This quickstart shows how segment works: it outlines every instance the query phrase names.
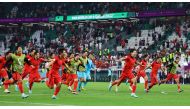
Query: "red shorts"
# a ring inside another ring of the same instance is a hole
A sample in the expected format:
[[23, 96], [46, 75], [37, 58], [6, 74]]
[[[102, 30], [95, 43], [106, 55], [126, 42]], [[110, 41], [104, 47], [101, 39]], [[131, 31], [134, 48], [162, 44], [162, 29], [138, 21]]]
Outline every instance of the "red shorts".
[[29, 66], [24, 66], [24, 68], [22, 74], [22, 78], [25, 78], [31, 71], [31, 67]]
[[61, 78], [62, 80], [66, 80], [68, 78], [68, 74], [67, 73], [63, 73]]
[[15, 81], [22, 80], [21, 74], [17, 72], [14, 72], [12, 75], [13, 80]]
[[143, 71], [139, 71], [137, 74], [137, 78], [143, 77], [143, 79], [146, 75], [147, 74]]
[[78, 79], [77, 74], [69, 74], [69, 77], [72, 79], [77, 79], [77, 77]]
[[0, 77], [3, 78], [8, 78], [8, 75], [6, 69], [2, 68], [0, 71]]
[[167, 76], [166, 80], [168, 80], [166, 81], [173, 79], [171, 78], [175, 79], [178, 79], [180, 77], [176, 74], [171, 74], [170, 72]]
[[128, 71], [127, 73], [124, 69], [124, 71], [122, 71], [122, 73], [120, 77], [118, 78], [123, 81], [124, 80], [126, 80], [126, 78], [131, 79], [135, 78], [134, 74], [130, 71], [131, 72]]
[[36, 80], [40, 80], [41, 78], [40, 74], [38, 73], [30, 73], [29, 78], [29, 82], [34, 82]]
[[157, 74], [155, 74], [151, 73], [150, 75], [151, 79], [151, 83], [154, 84], [158, 83], [158, 81]]
[[49, 82], [48, 80], [49, 84], [48, 82], [49, 86], [53, 87], [55, 83], [56, 84], [61, 83], [61, 78], [58, 71], [50, 70], [49, 75], [48, 73], [48, 78]]

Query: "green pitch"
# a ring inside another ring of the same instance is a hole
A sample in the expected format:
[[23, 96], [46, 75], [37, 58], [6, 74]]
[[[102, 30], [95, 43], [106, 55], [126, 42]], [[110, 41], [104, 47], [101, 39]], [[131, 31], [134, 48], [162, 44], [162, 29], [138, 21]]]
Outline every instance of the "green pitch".
[[[155, 86], [149, 93], [145, 93], [144, 90], [144, 84], [138, 84], [136, 94], [140, 97], [138, 98], [133, 98], [130, 96], [130, 92], [128, 88], [124, 83], [119, 87], [119, 91], [115, 94], [115, 87], [113, 87], [111, 92], [108, 91], [108, 82], [90, 82], [92, 83], [88, 83], [86, 88], [87, 90], [82, 92], [77, 95], [74, 95], [70, 93], [67, 89], [65, 85], [62, 85], [62, 88], [59, 94], [55, 100], [52, 100], [51, 97], [53, 93], [53, 90], [48, 89], [45, 85], [45, 83], [34, 84], [33, 91], [29, 98], [25, 99], [22, 99], [20, 93], [14, 91], [14, 86], [11, 86], [10, 89], [11, 93], [10, 94], [6, 94], [3, 92], [3, 88], [0, 89], [0, 105], [7, 106], [12, 106], [10, 105], [17, 106], [44, 106], [51, 105], [56, 106], [60, 105], [65, 106], [153, 106], [168, 106], [181, 105], [179, 106], [189, 105], [190, 107], [190, 85], [182, 85], [181, 88], [185, 91], [181, 93], [177, 93], [177, 87], [174, 83], [174, 85], [167, 85]], [[28, 90], [25, 86], [25, 92], [28, 93]]]

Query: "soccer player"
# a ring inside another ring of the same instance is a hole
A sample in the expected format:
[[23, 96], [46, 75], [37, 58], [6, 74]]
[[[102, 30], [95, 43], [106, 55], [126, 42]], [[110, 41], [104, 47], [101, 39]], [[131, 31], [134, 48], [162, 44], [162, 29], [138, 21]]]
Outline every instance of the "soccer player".
[[[78, 91], [82, 91], [81, 90], [82, 83], [83, 85], [85, 81], [86, 82], [85, 78], [86, 80], [85, 76], [86, 72], [86, 67], [88, 59], [87, 57], [88, 53], [86, 52], [85, 51], [79, 59], [80, 60], [82, 64], [79, 64], [78, 71], [77, 73], [79, 81], [78, 86]], [[82, 90], [84, 90], [83, 88]]]
[[[29, 73], [30, 71], [31, 73], [31, 67], [27, 62], [26, 64], [25, 62], [24, 67], [21, 77], [22, 75], [22, 79], [24, 79]], [[29, 53], [26, 57], [30, 62], [30, 59], [34, 56], [35, 50], [36, 49], [32, 49], [31, 52], [32, 53]]]
[[122, 81], [125, 80], [126, 80], [126, 78], [130, 79], [133, 84], [132, 87], [132, 91], [131, 96], [136, 98], [139, 97], [135, 94], [136, 88], [136, 78], [132, 72], [133, 69], [136, 62], [135, 56], [136, 58], [137, 54], [137, 51], [135, 50], [131, 50], [129, 55], [124, 57], [125, 58], [121, 58], [120, 61], [125, 60], [125, 64], [123, 69], [121, 75], [118, 80], [116, 80], [113, 82], [112, 83], [109, 87], [109, 90], [111, 90], [112, 86], [116, 85], [119, 86]]
[[24, 66], [24, 62], [28, 62], [27, 58], [26, 58], [25, 54], [22, 54], [22, 49], [19, 45], [19, 47], [17, 47], [17, 50], [16, 54], [11, 53], [10, 55], [10, 59], [11, 57], [13, 61], [12, 66], [13, 70], [12, 75], [12, 79], [10, 79], [10, 83], [17, 83], [19, 89], [21, 94], [22, 94], [21, 96], [22, 98], [26, 98], [29, 96], [25, 94], [24, 91], [23, 87], [21, 74]]
[[149, 91], [154, 85], [158, 84], [158, 80], [157, 75], [159, 69], [161, 69], [164, 73], [164, 69], [165, 70], [163, 66], [160, 65], [162, 65], [162, 61], [160, 57], [158, 57], [157, 56], [156, 61], [153, 62], [151, 66], [152, 66], [152, 70], [150, 75], [151, 77], [151, 83], [149, 87], [148, 85], [147, 92], [149, 92]]
[[148, 58], [149, 60], [149, 55], [144, 55], [144, 57], [142, 58], [144, 58], [141, 62], [141, 64], [139, 70], [137, 72], [137, 79], [141, 78], [139, 77], [143, 77], [143, 78], [145, 82], [144, 87], [145, 92], [146, 91], [148, 87], [148, 77], [145, 72], [145, 67], [146, 69]]
[[[9, 79], [6, 68], [5, 67], [6, 61], [6, 57], [0, 56], [0, 78], [4, 78], [4, 90], [5, 88], [4, 92], [6, 93], [10, 93], [10, 91], [8, 89], [9, 83]], [[0, 82], [1, 82], [1, 81], [0, 80]]]
[[[32, 68], [31, 67], [31, 66], [27, 63], [24, 64], [24, 70], [23, 68], [22, 75], [21, 74], [23, 80], [28, 74], [29, 76], [29, 72], [30, 73]], [[29, 62], [31, 58], [34, 57], [35, 49], [32, 49], [30, 53], [27, 55], [26, 54], [26, 58], [28, 59]], [[26, 84], [29, 89], [29, 82], [26, 83]]]
[[175, 73], [177, 72], [177, 68], [181, 66], [179, 64], [180, 58], [178, 57], [176, 57], [175, 61], [168, 65], [167, 68], [168, 68], [168, 72], [169, 72], [166, 79], [160, 81], [159, 85], [168, 81], [172, 79], [172, 78], [176, 81], [178, 89], [178, 91], [179, 93], [183, 91], [183, 89], [182, 91], [180, 87], [179, 76]]
[[93, 62], [92, 60], [94, 60], [94, 56], [91, 54], [89, 54], [86, 66], [85, 78], [84, 76], [85, 81], [82, 85], [82, 89], [84, 89], [84, 88], [87, 84], [88, 81], [91, 80], [91, 76], [90, 73], [91, 69], [96, 68], [96, 67]]
[[48, 75], [48, 79], [46, 83], [49, 88], [51, 89], [55, 88], [54, 87], [55, 84], [56, 86], [54, 93], [54, 96], [53, 94], [52, 99], [56, 99], [57, 98], [57, 94], [59, 93], [61, 86], [61, 77], [59, 73], [59, 68], [64, 64], [63, 62], [64, 54], [63, 50], [64, 51], [63, 49], [59, 49], [58, 54], [59, 52], [59, 55], [54, 57], [54, 58], [50, 63], [49, 65], [52, 65], [52, 67], [49, 72]]
[[77, 73], [79, 66], [79, 64], [83, 64], [79, 59], [79, 55], [80, 54], [76, 53], [74, 59], [73, 57], [70, 61], [70, 66], [68, 67], [67, 63], [66, 66], [67, 68], [70, 72], [70, 76], [74, 81], [74, 88], [72, 92], [73, 94], [77, 94], [77, 91], [76, 91], [78, 84], [78, 80]]
[[34, 58], [30, 58], [30, 62], [31, 66], [30, 64], [31, 68], [31, 72], [29, 74], [29, 92], [31, 95], [32, 91], [32, 87], [34, 82], [41, 82], [41, 77], [38, 71], [40, 64], [46, 60], [42, 58], [40, 58], [40, 54], [37, 52], [34, 53]]
[[[68, 87], [69, 92], [70, 91], [73, 91], [71, 87], [73, 85], [74, 81], [74, 79], [72, 77], [73, 74], [72, 73], [69, 69], [71, 68], [72, 70], [71, 61], [72, 60], [73, 60], [75, 56], [73, 53], [72, 53], [66, 63], [67, 65], [66, 69], [65, 67], [67, 74], [66, 73], [67, 78], [66, 76], [66, 82], [65, 83]], [[78, 83], [77, 82], [77, 84], [78, 84]]]

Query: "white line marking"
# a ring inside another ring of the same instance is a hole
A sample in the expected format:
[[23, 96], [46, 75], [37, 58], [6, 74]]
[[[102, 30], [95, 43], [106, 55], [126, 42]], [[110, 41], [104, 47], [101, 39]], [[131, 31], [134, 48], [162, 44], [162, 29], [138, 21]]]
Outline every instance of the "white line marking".
[[62, 104], [51, 104], [47, 103], [49, 104], [45, 103], [39, 103], [25, 102], [19, 102], [5, 101], [0, 101], [2, 103], [16, 103], [20, 104], [18, 103], [24, 104], [28, 104], [26, 105], [31, 104], [32, 105], [33, 104], [40, 105], [44, 105], [57, 106], [55, 105], [60, 106], [65, 106]]

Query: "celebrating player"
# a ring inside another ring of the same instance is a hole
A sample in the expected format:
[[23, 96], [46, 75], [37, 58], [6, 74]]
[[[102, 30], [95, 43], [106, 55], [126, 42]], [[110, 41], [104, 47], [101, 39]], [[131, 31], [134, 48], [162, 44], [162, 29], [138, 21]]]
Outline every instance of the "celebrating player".
[[184, 90], [181, 90], [180, 86], [179, 77], [176, 73], [177, 71], [177, 67], [180, 67], [180, 65], [178, 64], [180, 60], [180, 58], [178, 57], [176, 57], [175, 61], [170, 64], [167, 66], [169, 74], [168, 72], [168, 74], [166, 79], [162, 80], [161, 81], [159, 84], [159, 85], [168, 81], [172, 79], [172, 78], [176, 81], [178, 89], [178, 92], [182, 92]]
[[164, 71], [164, 67], [162, 66], [160, 65], [162, 65], [162, 61], [160, 57], [157, 57], [156, 61], [153, 62], [151, 66], [152, 66], [152, 70], [150, 75], [151, 77], [151, 83], [149, 87], [148, 85], [147, 92], [149, 92], [149, 91], [152, 87], [158, 83], [158, 81], [157, 74], [159, 69], [162, 69], [160, 70]]
[[137, 73], [137, 79], [140, 79], [138, 78], [143, 77], [145, 81], [144, 88], [145, 92], [147, 90], [148, 86], [148, 78], [145, 72], [145, 67], [146, 69], [148, 58], [149, 60], [149, 55], [144, 55], [144, 57], [142, 58], [144, 58], [141, 62], [141, 64], [139, 69]]
[[130, 79], [133, 84], [132, 87], [132, 91], [131, 96], [136, 98], [139, 97], [135, 94], [136, 88], [136, 78], [132, 72], [133, 69], [136, 62], [135, 56], [136, 58], [137, 54], [137, 51], [135, 50], [131, 50], [129, 55], [124, 57], [125, 58], [121, 58], [120, 61], [125, 60], [125, 63], [124, 67], [122, 71], [122, 73], [118, 80], [116, 80], [113, 82], [112, 83], [109, 87], [109, 90], [111, 90], [112, 86], [116, 85], [116, 83], [118, 87], [122, 81], [125, 80], [126, 80], [126, 78]]
[[91, 78], [90, 72], [92, 68], [95, 68], [95, 66], [92, 60], [94, 60], [94, 56], [92, 54], [89, 54], [88, 58], [89, 57], [87, 61], [86, 67], [85, 78], [84, 77], [85, 81], [82, 85], [82, 89], [84, 89], [84, 88], [87, 84], [88, 81], [92, 79]]
[[[4, 90], [5, 88], [4, 92], [6, 93], [10, 93], [10, 91], [8, 89], [9, 84], [9, 80], [6, 68], [5, 69], [6, 59], [6, 55], [5, 57], [1, 56], [0, 57], [0, 78], [4, 78]], [[0, 82], [1, 82], [1, 81], [0, 80]]]
[[63, 61], [64, 55], [64, 51], [63, 49], [59, 49], [59, 55], [54, 57], [54, 58], [50, 63], [49, 65], [52, 65], [52, 67], [49, 72], [48, 74], [48, 78], [47, 83], [46, 81], [48, 87], [51, 89], [55, 88], [54, 87], [55, 84], [56, 86], [54, 93], [54, 96], [53, 94], [52, 99], [56, 99], [56, 97], [60, 90], [61, 86], [61, 77], [59, 73], [59, 68], [64, 64]]
[[41, 63], [45, 61], [45, 59], [41, 58], [40, 57], [39, 53], [37, 52], [34, 53], [34, 58], [30, 58], [30, 60], [31, 66], [30, 64], [31, 68], [31, 72], [29, 74], [29, 92], [31, 95], [32, 91], [32, 87], [34, 82], [41, 82], [41, 77], [38, 71], [39, 68]]
[[21, 94], [22, 94], [21, 96], [22, 98], [26, 98], [29, 96], [25, 94], [24, 91], [23, 87], [21, 74], [23, 69], [24, 65], [25, 62], [29, 62], [28, 61], [25, 55], [26, 54], [22, 54], [22, 49], [23, 48], [19, 47], [18, 46], [16, 54], [11, 53], [10, 58], [12, 58], [13, 62], [12, 66], [13, 70], [12, 75], [12, 80], [11, 78], [9, 83], [17, 83], [19, 89]]
[[[86, 75], [86, 67], [88, 59], [87, 56], [88, 55], [87, 52], [84, 52], [82, 56], [82, 57], [79, 58], [79, 59], [82, 63], [83, 64], [79, 64], [78, 72], [77, 73], [79, 81], [78, 86], [78, 91], [82, 91], [81, 90], [82, 83], [83, 85], [85, 81], [86, 83], [85, 73]], [[82, 90], [84, 90], [83, 88]]]

